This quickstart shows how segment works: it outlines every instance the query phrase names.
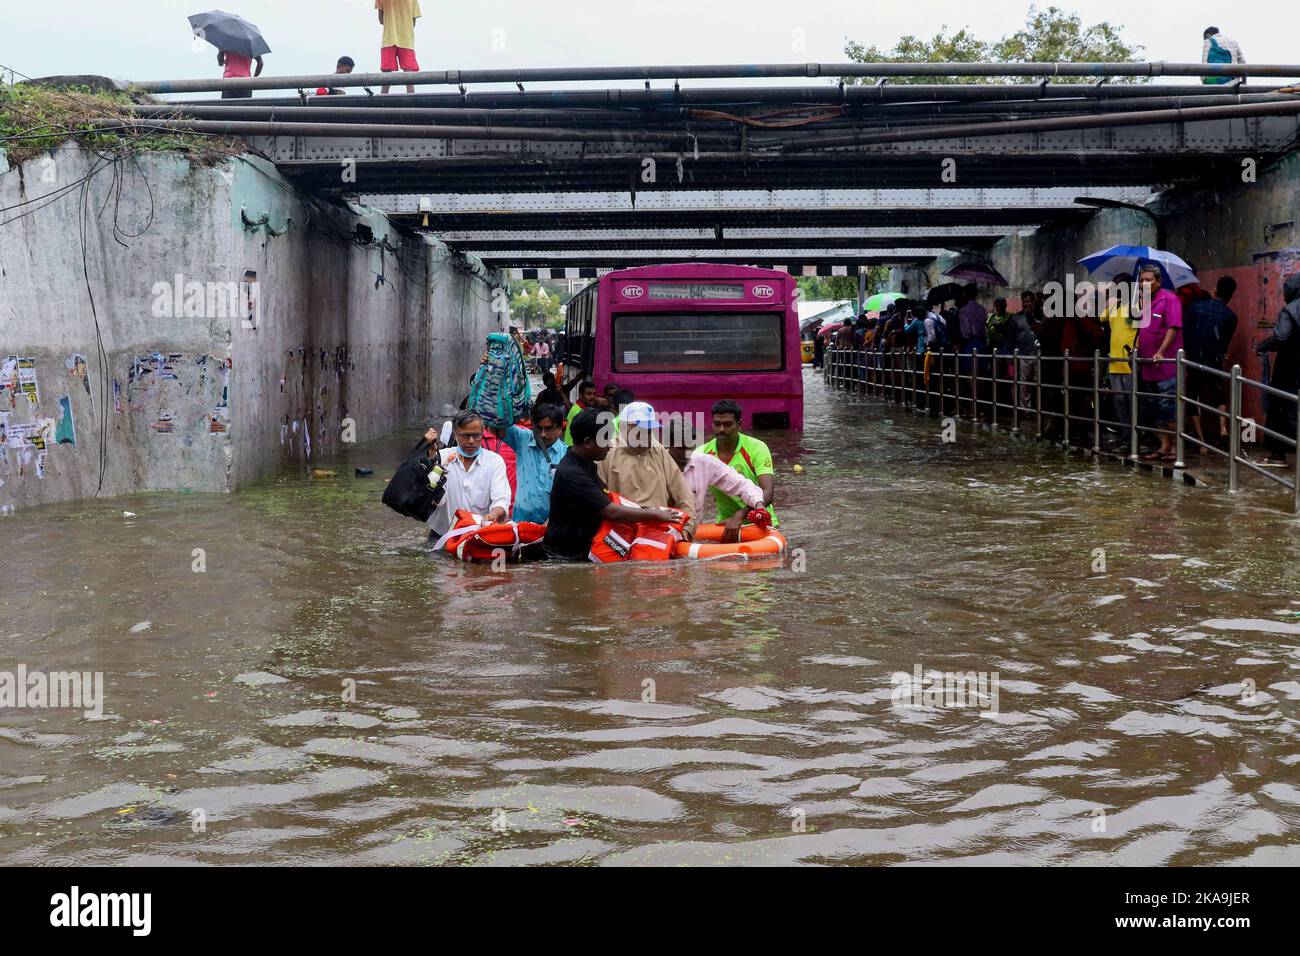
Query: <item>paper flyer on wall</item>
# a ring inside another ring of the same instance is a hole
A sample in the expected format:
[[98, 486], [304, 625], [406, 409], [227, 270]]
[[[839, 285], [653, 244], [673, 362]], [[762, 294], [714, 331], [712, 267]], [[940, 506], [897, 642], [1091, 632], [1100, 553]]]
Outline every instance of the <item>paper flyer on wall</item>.
[[35, 410], [39, 403], [39, 388], [36, 375], [35, 358], [18, 358], [19, 389], [27, 398], [30, 407]]

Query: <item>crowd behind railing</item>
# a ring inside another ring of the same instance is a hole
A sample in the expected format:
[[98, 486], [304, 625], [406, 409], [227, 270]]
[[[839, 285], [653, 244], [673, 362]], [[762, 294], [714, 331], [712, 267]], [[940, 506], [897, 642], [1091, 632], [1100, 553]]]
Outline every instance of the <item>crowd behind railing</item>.
[[[1244, 468], [1288, 490], [1293, 508], [1300, 512], [1300, 455], [1288, 462], [1300, 445], [1300, 404], [1291, 367], [1300, 344], [1300, 326], [1282, 327], [1296, 318], [1284, 309], [1278, 328], [1261, 346], [1278, 352], [1273, 383], [1247, 378], [1239, 364], [1225, 370], [1226, 340], [1217, 351], [1197, 346], [1198, 363], [1185, 351], [1181, 328], [1159, 341], [1176, 346], [1173, 355], [1142, 347], [1135, 330], [1133, 346], [1116, 346], [1111, 327], [1124, 322], [1119, 336], [1145, 324], [1115, 310], [1098, 320], [1069, 316], [1060, 322], [1075, 333], [1064, 348], [1050, 332], [1047, 348], [1037, 336], [1046, 326], [1036, 294], [1026, 292], [1022, 312], [1007, 317], [1002, 299], [986, 322], [964, 323], [950, 312], [946, 319], [932, 303], [923, 322], [904, 308], [840, 330], [816, 350], [828, 385], [889, 399], [929, 414], [978, 423], [1156, 466], [1183, 469], [1196, 460], [1226, 463], [1228, 489], [1239, 490]], [[1300, 278], [1287, 282], [1288, 308], [1300, 314]], [[1226, 305], [1235, 284], [1226, 279], [1216, 290], [1215, 302]], [[956, 341], [934, 333], [935, 318], [958, 334]], [[1266, 409], [1262, 424], [1245, 413], [1254, 406]], [[1173, 313], [1175, 307], [1157, 298], [1157, 307]], [[1089, 342], [1089, 322], [1101, 331]], [[1104, 352], [1098, 346], [1108, 337], [1112, 347]], [[1247, 453], [1261, 445], [1268, 456]], [[962, 308], [974, 301], [973, 289]]]

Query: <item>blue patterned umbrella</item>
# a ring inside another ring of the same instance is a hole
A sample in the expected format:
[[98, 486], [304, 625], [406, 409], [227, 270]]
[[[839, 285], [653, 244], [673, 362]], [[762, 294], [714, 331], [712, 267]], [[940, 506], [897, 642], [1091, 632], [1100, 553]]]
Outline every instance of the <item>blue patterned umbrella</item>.
[[1190, 266], [1174, 253], [1147, 246], [1137, 246], [1120, 244], [1078, 260], [1092, 275], [1104, 269], [1108, 275], [1121, 271], [1135, 275], [1138, 268], [1149, 263], [1160, 267], [1163, 287], [1174, 289], [1200, 281]]

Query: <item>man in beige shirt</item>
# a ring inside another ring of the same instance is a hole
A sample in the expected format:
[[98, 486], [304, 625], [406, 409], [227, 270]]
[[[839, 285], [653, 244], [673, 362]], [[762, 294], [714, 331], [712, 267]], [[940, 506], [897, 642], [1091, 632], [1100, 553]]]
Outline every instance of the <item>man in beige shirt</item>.
[[654, 410], [648, 403], [634, 402], [625, 407], [621, 417], [621, 428], [615, 444], [605, 459], [597, 465], [597, 474], [607, 489], [646, 509], [671, 508], [684, 514], [687, 520], [685, 529], [688, 536], [693, 535], [698, 518], [692, 492], [675, 461], [653, 435], [661, 429]]

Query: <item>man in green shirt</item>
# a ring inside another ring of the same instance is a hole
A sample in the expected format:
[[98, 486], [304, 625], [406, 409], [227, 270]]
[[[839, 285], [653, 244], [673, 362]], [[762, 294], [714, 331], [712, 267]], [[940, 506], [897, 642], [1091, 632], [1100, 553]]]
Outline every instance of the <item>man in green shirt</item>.
[[589, 380], [585, 380], [580, 384], [578, 401], [570, 408], [565, 422], [564, 441], [566, 445], [572, 446], [571, 429], [573, 420], [584, 410], [596, 407], [596, 397], [597, 391], [595, 383]]
[[[774, 468], [770, 450], [763, 441], [741, 433], [742, 407], [736, 401], [726, 399], [716, 402], [712, 409], [712, 421], [715, 438], [698, 449], [697, 454], [713, 455], [759, 486], [771, 518], [771, 527], [777, 527], [779, 522], [772, 506], [774, 498]], [[744, 501], [711, 487], [710, 492], [718, 506], [718, 519], [728, 530], [723, 542], [739, 540], [739, 530], [749, 510]]]

